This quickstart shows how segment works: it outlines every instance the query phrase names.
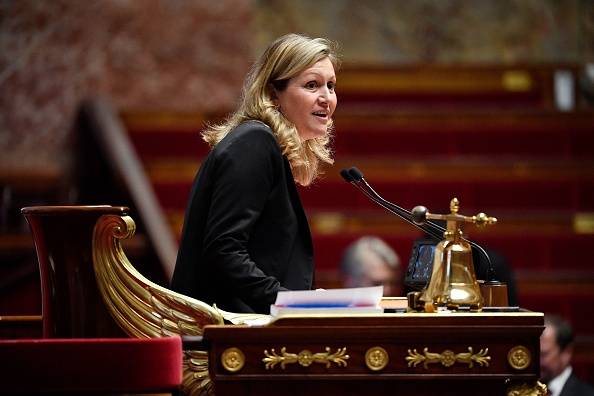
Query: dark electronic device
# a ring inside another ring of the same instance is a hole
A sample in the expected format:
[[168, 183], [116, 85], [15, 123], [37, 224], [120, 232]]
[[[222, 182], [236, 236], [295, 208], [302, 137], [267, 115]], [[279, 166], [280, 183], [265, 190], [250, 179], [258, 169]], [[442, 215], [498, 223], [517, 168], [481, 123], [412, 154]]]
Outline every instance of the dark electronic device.
[[[404, 284], [408, 287], [417, 290], [423, 289], [430, 279], [433, 267], [434, 253], [436, 245], [441, 241], [434, 238], [428, 238], [426, 239], [416, 239], [413, 244], [406, 270], [404, 276]], [[481, 253], [473, 248], [473, 258], [475, 270], [477, 273], [481, 267]]]
[[405, 286], [418, 290], [423, 289], [430, 279], [433, 266], [434, 253], [436, 245], [440, 242], [432, 237], [431, 239], [415, 239], [413, 246], [405, 273], [404, 282]]

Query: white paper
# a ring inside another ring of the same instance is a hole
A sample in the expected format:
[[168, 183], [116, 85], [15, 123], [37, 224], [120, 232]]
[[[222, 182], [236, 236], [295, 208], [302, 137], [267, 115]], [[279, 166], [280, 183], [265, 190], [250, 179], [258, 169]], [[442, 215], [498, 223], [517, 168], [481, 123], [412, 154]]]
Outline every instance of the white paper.
[[344, 307], [373, 306], [378, 306], [383, 296], [383, 286], [373, 286], [375, 287], [352, 288], [310, 290], [302, 291], [282, 291], [278, 293], [275, 305], [279, 306], [312, 308], [321, 307], [319, 308]]

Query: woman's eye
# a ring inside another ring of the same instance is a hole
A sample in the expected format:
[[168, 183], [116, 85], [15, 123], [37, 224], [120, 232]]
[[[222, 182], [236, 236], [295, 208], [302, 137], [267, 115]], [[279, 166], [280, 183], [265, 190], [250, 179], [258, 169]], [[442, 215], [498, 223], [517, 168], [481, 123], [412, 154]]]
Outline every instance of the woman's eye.
[[314, 89], [317, 85], [316, 83], [312, 81], [313, 82], [309, 82], [306, 84], [306, 88], [310, 89]]
[[336, 84], [332, 82], [329, 82], [327, 85], [327, 86], [330, 91], [334, 91]]

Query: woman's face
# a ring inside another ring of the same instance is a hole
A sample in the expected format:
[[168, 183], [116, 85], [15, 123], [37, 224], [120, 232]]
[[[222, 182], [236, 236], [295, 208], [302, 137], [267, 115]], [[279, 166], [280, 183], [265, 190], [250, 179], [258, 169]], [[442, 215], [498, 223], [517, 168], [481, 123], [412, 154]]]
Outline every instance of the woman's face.
[[333, 114], [337, 104], [337, 99], [335, 91], [336, 78], [334, 68], [330, 60], [326, 58], [317, 62], [310, 67], [288, 81], [286, 88], [282, 91], [275, 90], [276, 100], [280, 110], [288, 120], [295, 125], [302, 141], [322, 136], [327, 132], [328, 123]]

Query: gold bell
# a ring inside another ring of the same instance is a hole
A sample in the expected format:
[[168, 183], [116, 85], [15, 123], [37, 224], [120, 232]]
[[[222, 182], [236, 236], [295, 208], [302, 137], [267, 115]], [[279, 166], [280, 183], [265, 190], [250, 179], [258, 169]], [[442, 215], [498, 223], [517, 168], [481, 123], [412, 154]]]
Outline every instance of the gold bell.
[[428, 283], [421, 292], [418, 298], [420, 302], [424, 302], [426, 312], [433, 312], [442, 306], [452, 310], [457, 310], [463, 307], [473, 311], [481, 311], [484, 301], [475, 274], [471, 248], [470, 244], [463, 239], [463, 233], [461, 229], [461, 222], [472, 222], [481, 225], [497, 223], [495, 218], [487, 218], [483, 213], [476, 216], [468, 217], [458, 214], [459, 206], [458, 198], [453, 198], [450, 204], [451, 214], [441, 215], [426, 213], [426, 219], [433, 219], [446, 220], [447, 224], [443, 240], [438, 243], [435, 250], [432, 274]]

